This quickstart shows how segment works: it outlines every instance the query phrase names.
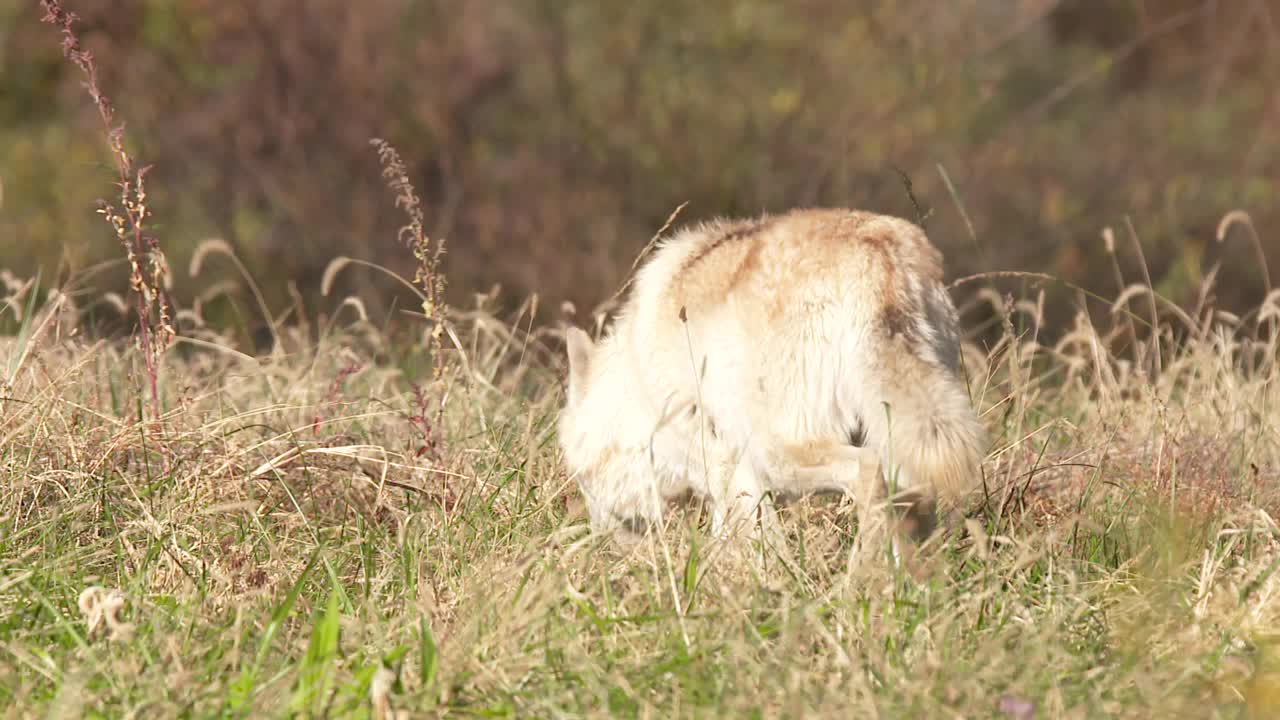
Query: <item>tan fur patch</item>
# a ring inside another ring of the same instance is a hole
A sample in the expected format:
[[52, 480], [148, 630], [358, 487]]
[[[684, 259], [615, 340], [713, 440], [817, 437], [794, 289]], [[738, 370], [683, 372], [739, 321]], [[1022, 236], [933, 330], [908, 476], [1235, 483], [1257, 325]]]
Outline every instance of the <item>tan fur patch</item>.
[[774, 223], [773, 217], [732, 223], [719, 227], [719, 232], [711, 235], [683, 264], [674, 284], [674, 296], [690, 313], [717, 303], [759, 269], [764, 242], [761, 237]]
[[727, 283], [726, 290], [731, 291], [742, 283], [743, 279], [759, 268], [759, 258], [763, 242], [758, 236], [751, 239], [745, 255], [734, 270]]

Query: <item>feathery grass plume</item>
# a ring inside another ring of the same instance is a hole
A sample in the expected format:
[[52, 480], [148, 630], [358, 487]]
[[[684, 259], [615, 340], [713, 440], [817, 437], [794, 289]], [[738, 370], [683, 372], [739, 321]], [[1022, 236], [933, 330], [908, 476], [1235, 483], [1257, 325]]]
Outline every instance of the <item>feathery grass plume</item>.
[[114, 106], [99, 87], [96, 67], [92, 53], [82, 47], [74, 28], [79, 16], [64, 8], [59, 0], [40, 0], [46, 15], [41, 20], [61, 30], [63, 55], [85, 75], [83, 85], [97, 108], [119, 176], [120, 197], [118, 206], [104, 199], [98, 201], [98, 211], [110, 225], [125, 251], [130, 271], [130, 288], [135, 293], [138, 318], [138, 343], [142, 352], [150, 387], [153, 418], [159, 418], [161, 412], [158, 385], [159, 362], [175, 335], [172, 307], [166, 292], [170, 280], [167, 261], [157, 239], [147, 230], [147, 221], [151, 216], [145, 182], [149, 166], [138, 167], [124, 146], [124, 123], [116, 124]]

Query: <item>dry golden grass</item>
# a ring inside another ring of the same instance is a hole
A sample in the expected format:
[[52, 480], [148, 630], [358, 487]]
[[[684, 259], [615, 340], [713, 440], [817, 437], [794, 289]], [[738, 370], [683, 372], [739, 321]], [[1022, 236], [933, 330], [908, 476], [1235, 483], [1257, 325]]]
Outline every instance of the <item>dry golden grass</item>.
[[[1005, 339], [989, 351], [965, 348], [973, 393], [996, 440], [984, 465], [991, 496], [972, 508], [967, 526], [927, 548], [915, 573], [847, 562], [856, 528], [846, 505], [816, 498], [788, 509], [789, 553], [753, 566], [710, 541], [692, 510], [626, 557], [590, 535], [556, 451], [553, 420], [562, 395], [555, 331], [525, 332], [524, 315], [500, 321], [484, 308], [452, 312], [438, 383], [409, 384], [433, 376], [429, 332], [416, 342], [392, 341], [360, 319], [308, 341], [295, 329], [280, 330], [292, 352], [259, 359], [217, 349], [219, 337], [184, 310], [189, 338], [166, 354], [159, 376], [162, 415], [152, 422], [145, 362], [132, 343], [81, 340], [67, 297], [24, 316], [23, 331], [0, 348], [0, 461], [7, 479], [0, 496], [0, 701], [12, 716], [409, 715], [874, 717], [1268, 717], [1277, 710], [1280, 537], [1280, 414], [1275, 337], [1259, 340], [1255, 319], [1211, 322], [1201, 334], [1167, 332], [1157, 376], [1110, 350], [1130, 335], [1125, 310], [1105, 332], [1085, 321], [1053, 348], [1036, 344], [1036, 304], [989, 296], [1006, 318]], [[16, 298], [5, 313], [34, 308]]]

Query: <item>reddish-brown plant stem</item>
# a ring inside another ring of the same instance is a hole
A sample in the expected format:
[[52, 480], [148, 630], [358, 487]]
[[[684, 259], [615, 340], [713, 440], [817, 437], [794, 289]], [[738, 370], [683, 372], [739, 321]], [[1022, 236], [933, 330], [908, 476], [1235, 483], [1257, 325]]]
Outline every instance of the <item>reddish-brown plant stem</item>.
[[167, 268], [163, 253], [156, 239], [145, 231], [146, 220], [150, 216], [144, 179], [149, 167], [137, 168], [124, 146], [124, 124], [115, 125], [115, 110], [110, 100], [100, 89], [96, 67], [92, 53], [84, 49], [73, 27], [79, 16], [64, 8], [59, 0], [40, 0], [45, 13], [43, 20], [61, 31], [63, 55], [85, 75], [83, 85], [93, 101], [106, 133], [108, 144], [118, 172], [121, 203], [120, 211], [106, 200], [99, 200], [99, 211], [112, 227], [125, 250], [130, 268], [130, 286], [135, 295], [139, 322], [138, 339], [149, 383], [153, 419], [158, 419], [161, 413], [158, 383], [159, 357], [174, 336], [170, 309], [163, 291]]

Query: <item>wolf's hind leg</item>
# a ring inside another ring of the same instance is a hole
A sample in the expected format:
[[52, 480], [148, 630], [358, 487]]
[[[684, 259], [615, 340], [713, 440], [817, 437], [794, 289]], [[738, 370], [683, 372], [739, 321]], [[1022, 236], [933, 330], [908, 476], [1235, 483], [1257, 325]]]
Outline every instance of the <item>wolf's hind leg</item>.
[[875, 502], [883, 497], [883, 485], [878, 454], [869, 449], [835, 441], [809, 441], [809, 442], [781, 444], [773, 451], [765, 453], [764, 462], [772, 486], [782, 491], [794, 493], [842, 492], [862, 503]]
[[878, 453], [871, 449], [836, 441], [810, 441], [780, 445], [777, 450], [767, 455], [768, 474], [774, 487], [791, 493], [842, 492], [852, 497], [858, 506], [859, 544], [867, 550], [883, 546], [887, 535], [896, 559], [905, 552], [909, 554], [913, 546], [927, 538], [936, 526], [935, 503], [931, 496], [910, 490], [889, 496]]

